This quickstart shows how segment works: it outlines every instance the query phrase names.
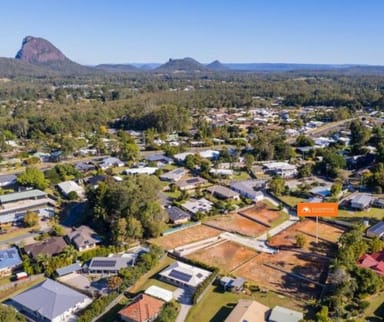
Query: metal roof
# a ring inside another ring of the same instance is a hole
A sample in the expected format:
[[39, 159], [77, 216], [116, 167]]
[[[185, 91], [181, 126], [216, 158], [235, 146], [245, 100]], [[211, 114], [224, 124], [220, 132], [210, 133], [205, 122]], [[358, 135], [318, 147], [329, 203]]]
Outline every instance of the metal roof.
[[49, 320], [53, 320], [67, 311], [73, 308], [77, 305], [91, 300], [86, 296], [78, 292], [51, 279], [48, 279], [40, 284], [27, 290], [23, 293], [19, 294], [12, 298], [13, 301], [29, 309], [30, 311], [38, 313]]
[[62, 276], [75, 272], [82, 269], [79, 263], [75, 263], [58, 269], [57, 268], [56, 273], [59, 275], [57, 276]]
[[40, 190], [35, 189], [33, 190], [27, 190], [25, 191], [12, 193], [8, 194], [0, 195], [0, 202], [1, 204], [6, 203], [13, 202], [26, 199], [38, 198], [45, 197], [46, 193]]
[[17, 247], [13, 247], [8, 249], [2, 250], [0, 252], [0, 269], [12, 267], [22, 264], [22, 260], [21, 260]]
[[285, 308], [283, 307], [277, 306], [273, 308], [268, 320], [270, 322], [299, 322], [302, 318], [303, 320], [303, 313]]

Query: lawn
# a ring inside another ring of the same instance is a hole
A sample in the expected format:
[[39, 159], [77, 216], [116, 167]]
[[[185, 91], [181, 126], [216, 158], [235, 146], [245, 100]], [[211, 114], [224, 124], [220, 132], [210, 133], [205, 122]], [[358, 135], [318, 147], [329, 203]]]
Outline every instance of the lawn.
[[176, 290], [177, 288], [177, 287], [159, 280], [155, 278], [150, 278], [142, 285], [138, 291], [138, 292], [143, 291], [144, 291], [151, 286], [155, 285], [156, 286], [163, 288], [172, 292]]
[[359, 318], [355, 320], [358, 322], [378, 322], [383, 320], [384, 314], [384, 293], [380, 293], [363, 300], [366, 300], [370, 302], [370, 305], [365, 312], [364, 317], [365, 318]]
[[2, 302], [9, 298], [10, 298], [40, 283], [46, 279], [43, 275], [41, 277], [34, 279], [36, 280], [22, 282], [17, 285], [15, 283], [15, 286], [11, 289], [7, 289], [0, 292], [0, 302]]
[[306, 200], [307, 199], [291, 196], [280, 196], [279, 199], [280, 199], [292, 207], [296, 206], [298, 202], [305, 202]]
[[129, 290], [129, 292], [133, 293], [137, 293], [141, 290], [145, 289], [146, 285], [151, 286], [149, 285], [154, 285], [152, 284], [148, 284], [150, 279], [151, 281], [155, 275], [169, 265], [175, 261], [171, 258], [167, 256], [164, 256], [157, 265], [148, 272], [139, 278], [139, 279]]
[[[280, 217], [271, 222], [271, 228], [275, 227], [281, 224], [287, 220], [289, 219], [289, 215], [285, 212], [283, 211], [279, 211]], [[277, 207], [269, 201], [266, 199], [265, 198], [262, 202], [267, 205], [270, 210], [278, 210], [278, 207]]]
[[384, 216], [384, 209], [376, 208], [369, 208], [368, 210], [364, 211], [351, 211], [343, 209], [339, 209], [338, 214], [338, 218], [373, 218], [377, 219], [382, 220]]
[[21, 236], [25, 234], [28, 234], [31, 230], [35, 229], [39, 229], [39, 226], [37, 225], [33, 227], [23, 228], [17, 228], [16, 230], [2, 234], [1, 236], [0, 234], [0, 241], [3, 241]]
[[277, 305], [279, 305], [293, 309], [302, 310], [302, 307], [296, 306], [290, 298], [279, 295], [273, 292], [261, 293], [256, 293], [252, 295], [239, 294], [228, 292], [223, 292], [220, 287], [213, 286], [211, 285], [208, 292], [204, 296], [200, 302], [192, 307], [187, 317], [186, 322], [202, 321], [221, 322], [225, 320], [239, 299], [251, 299], [256, 300], [265, 305], [272, 308]]
[[128, 304], [129, 300], [125, 297], [123, 297], [119, 302], [118, 304], [117, 304], [113, 307], [107, 312], [98, 319], [97, 322], [119, 322], [121, 321], [118, 315], [118, 312]]

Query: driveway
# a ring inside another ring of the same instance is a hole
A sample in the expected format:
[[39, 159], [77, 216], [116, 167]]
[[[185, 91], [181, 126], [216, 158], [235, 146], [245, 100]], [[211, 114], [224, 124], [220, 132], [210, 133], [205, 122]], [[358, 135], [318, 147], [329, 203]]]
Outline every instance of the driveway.
[[178, 288], [174, 291], [173, 295], [175, 300], [179, 303], [180, 303], [180, 310], [178, 315], [176, 319], [176, 322], [183, 322], [185, 321], [189, 311], [192, 307], [192, 293], [186, 288]]

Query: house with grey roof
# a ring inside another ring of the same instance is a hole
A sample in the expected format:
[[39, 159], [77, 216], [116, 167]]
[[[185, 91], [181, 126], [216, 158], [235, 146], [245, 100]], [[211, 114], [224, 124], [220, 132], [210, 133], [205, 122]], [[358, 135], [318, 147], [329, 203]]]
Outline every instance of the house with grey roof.
[[89, 274], [101, 274], [105, 275], [116, 274], [118, 273], [120, 269], [128, 267], [134, 265], [136, 260], [139, 255], [136, 253], [132, 253], [128, 254], [124, 254], [123, 256], [97, 257], [93, 257], [86, 270]]
[[191, 198], [191, 199], [184, 202], [181, 206], [188, 211], [193, 214], [195, 214], [199, 212], [206, 213], [212, 210], [214, 204], [210, 201], [204, 198], [196, 199]]
[[255, 202], [260, 201], [264, 199], [264, 195], [262, 191], [261, 190], [265, 188], [266, 184], [266, 180], [245, 180], [243, 181], [235, 181], [230, 184], [230, 188], [235, 191], [239, 193], [242, 197], [250, 199]]
[[381, 221], [367, 229], [366, 234], [367, 236], [372, 238], [376, 237], [380, 238], [384, 240], [384, 221]]
[[370, 207], [374, 200], [374, 199], [371, 195], [367, 194], [357, 194], [351, 199], [350, 200], [350, 207], [353, 209], [358, 210], [362, 210], [366, 209]]
[[174, 285], [187, 287], [193, 291], [206, 279], [213, 273], [209, 271], [196, 266], [191, 265], [178, 261], [177, 261], [172, 264], [159, 273], [161, 279]]
[[16, 247], [13, 247], [0, 251], [0, 277], [7, 276], [12, 274], [13, 270], [21, 266], [22, 262], [22, 261], [17, 248]]
[[29, 211], [36, 212], [42, 217], [52, 213], [56, 204], [54, 200], [50, 199], [45, 192], [38, 190], [27, 190], [25, 191], [12, 193], [0, 195], [0, 223], [8, 223], [13, 222], [22, 221], [25, 215]]
[[8, 174], [10, 175], [1, 175], [0, 178], [0, 187], [7, 187], [15, 184], [16, 182], [17, 176], [13, 174]]
[[82, 270], [81, 265], [77, 262], [72, 264], [71, 264], [61, 268], [59, 268], [56, 270], [56, 274], [58, 277], [62, 277], [70, 274], [75, 273]]
[[191, 218], [191, 216], [190, 214], [175, 206], [168, 208], [165, 209], [168, 215], [169, 219], [170, 222], [174, 224], [180, 224], [188, 222]]
[[275, 306], [272, 310], [270, 315], [268, 319], [268, 322], [298, 322], [303, 319], [303, 313], [279, 306]]
[[21, 312], [35, 321], [65, 322], [73, 320], [75, 313], [89, 305], [92, 301], [90, 298], [60, 283], [50, 279], [46, 279], [45, 281], [15, 296], [11, 300], [11, 305]]
[[76, 194], [80, 197], [84, 197], [85, 193], [85, 192], [84, 188], [76, 183], [75, 181], [69, 180], [70, 181], [65, 181], [60, 183], [57, 185], [61, 193], [66, 197], [68, 197], [71, 192], [76, 192]]
[[206, 179], [199, 177], [190, 177], [192, 178], [188, 178], [180, 180], [176, 183], [176, 186], [178, 186], [180, 190], [191, 190], [196, 189], [202, 186], [207, 185], [208, 181]]
[[214, 185], [207, 188], [206, 191], [210, 192], [212, 195], [220, 199], [227, 199], [238, 200], [241, 198], [240, 197], [239, 193], [235, 191], [224, 186], [218, 185]]
[[66, 239], [72, 244], [79, 250], [81, 251], [94, 248], [96, 247], [99, 242], [100, 244], [100, 239], [94, 230], [87, 226], [83, 225], [79, 227], [74, 229], [73, 230], [73, 231], [66, 235]]
[[186, 168], [180, 167], [165, 173], [161, 175], [160, 176], [159, 178], [164, 181], [175, 182], [176, 182], [182, 179], [182, 178], [187, 172]]

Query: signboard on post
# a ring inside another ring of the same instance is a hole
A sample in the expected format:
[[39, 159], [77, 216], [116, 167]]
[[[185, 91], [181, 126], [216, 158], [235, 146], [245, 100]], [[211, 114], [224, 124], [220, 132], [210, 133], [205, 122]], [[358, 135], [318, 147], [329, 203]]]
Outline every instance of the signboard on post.
[[297, 206], [297, 215], [300, 217], [337, 217], [338, 213], [338, 203], [322, 202], [318, 202], [320, 203], [298, 203]]

